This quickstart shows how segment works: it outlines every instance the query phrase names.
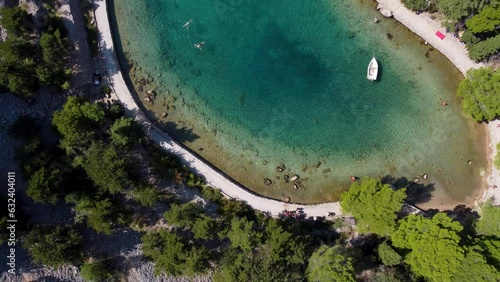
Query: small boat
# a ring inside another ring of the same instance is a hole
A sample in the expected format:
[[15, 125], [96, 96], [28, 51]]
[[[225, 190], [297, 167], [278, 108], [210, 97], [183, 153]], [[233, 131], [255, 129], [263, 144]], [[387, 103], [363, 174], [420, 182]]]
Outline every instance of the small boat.
[[377, 80], [378, 72], [378, 64], [375, 58], [376, 57], [373, 57], [368, 66], [367, 71], [367, 79], [371, 81], [375, 81]]

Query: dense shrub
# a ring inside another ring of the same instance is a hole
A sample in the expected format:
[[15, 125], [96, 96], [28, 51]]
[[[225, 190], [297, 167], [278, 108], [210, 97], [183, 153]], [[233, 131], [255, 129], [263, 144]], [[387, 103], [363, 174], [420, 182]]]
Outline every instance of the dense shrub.
[[469, 48], [469, 55], [472, 60], [479, 61], [486, 59], [492, 55], [496, 54], [499, 52], [500, 48], [500, 35], [497, 35], [497, 36], [489, 38], [483, 41], [479, 42]]
[[458, 90], [458, 96], [464, 99], [462, 107], [465, 114], [478, 121], [490, 121], [496, 118], [500, 113], [500, 72], [489, 68], [482, 68], [468, 71], [467, 76], [460, 84]]

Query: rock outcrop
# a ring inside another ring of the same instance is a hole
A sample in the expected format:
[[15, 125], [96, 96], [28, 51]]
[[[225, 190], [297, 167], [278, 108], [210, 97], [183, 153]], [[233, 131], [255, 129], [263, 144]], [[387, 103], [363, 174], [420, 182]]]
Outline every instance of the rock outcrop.
[[383, 5], [384, 4], [379, 3], [377, 7], [377, 9], [384, 17], [389, 18], [393, 16], [392, 13], [392, 11], [388, 8]]

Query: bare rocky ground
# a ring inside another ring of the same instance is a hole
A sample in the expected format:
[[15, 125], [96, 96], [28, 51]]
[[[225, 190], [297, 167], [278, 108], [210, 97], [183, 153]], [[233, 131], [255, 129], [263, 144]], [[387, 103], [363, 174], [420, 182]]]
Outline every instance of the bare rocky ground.
[[[92, 69], [99, 63], [91, 59], [89, 48], [87, 44], [82, 7], [79, 0], [63, 0], [58, 3], [59, 11], [69, 32], [69, 42], [71, 46], [71, 65], [73, 70], [72, 87], [80, 89], [62, 95], [48, 89], [41, 89], [34, 100], [29, 102], [13, 95], [6, 93], [0, 93], [0, 187], [7, 187], [7, 172], [16, 172], [16, 198], [17, 204], [28, 215], [30, 227], [38, 224], [53, 225], [72, 224], [74, 216], [71, 209], [63, 200], [59, 200], [56, 205], [44, 205], [36, 204], [25, 195], [26, 183], [21, 174], [19, 165], [15, 160], [15, 149], [23, 144], [19, 141], [11, 137], [8, 132], [11, 125], [21, 116], [29, 116], [34, 118], [41, 128], [43, 142], [47, 144], [56, 144], [57, 136], [51, 126], [52, 113], [62, 107], [67, 95], [73, 95], [77, 93], [86, 97], [91, 92], [96, 92], [97, 88], [91, 86]], [[128, 228], [123, 228], [115, 231], [111, 236], [97, 234], [88, 228], [83, 231], [87, 250], [95, 255], [114, 257], [122, 272], [124, 281], [210, 281], [209, 277], [197, 277], [193, 279], [174, 277], [165, 275], [155, 276], [153, 263], [146, 261], [142, 254], [140, 242], [140, 233]], [[27, 252], [23, 248], [18, 240], [16, 251], [16, 275], [9, 274], [4, 254], [8, 254], [9, 247], [5, 244], [0, 246], [0, 281], [83, 281], [78, 268], [74, 266], [69, 266], [58, 269], [51, 269], [33, 264]], [[190, 189], [179, 189], [167, 183], [160, 183], [159, 187], [175, 194], [181, 201], [203, 201], [198, 192]], [[38, 0], [0, 0], [0, 7], [24, 4], [32, 15], [38, 15], [42, 1]], [[167, 206], [163, 204], [158, 204], [151, 217], [160, 219]], [[1, 188], [2, 193], [7, 190]], [[43, 25], [43, 21], [37, 24]]]

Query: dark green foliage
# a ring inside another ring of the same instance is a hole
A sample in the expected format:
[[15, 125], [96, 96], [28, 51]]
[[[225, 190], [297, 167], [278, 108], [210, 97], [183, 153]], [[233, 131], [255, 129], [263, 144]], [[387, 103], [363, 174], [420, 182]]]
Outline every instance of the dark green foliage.
[[40, 228], [35, 228], [28, 233], [24, 238], [23, 243], [24, 248], [27, 250], [35, 263], [42, 264], [49, 267], [54, 267], [56, 268], [66, 264], [70, 264], [79, 262], [81, 258], [82, 236], [77, 231], [64, 227], [59, 226], [44, 229]]
[[338, 246], [333, 247], [325, 246], [321, 246], [318, 250], [313, 253], [309, 260], [309, 264], [307, 270], [307, 275], [308, 281], [314, 282], [331, 281], [350, 281], [355, 282], [354, 273], [354, 269], [352, 261], [352, 258], [344, 254], [342, 247]]
[[481, 207], [481, 218], [476, 223], [475, 229], [477, 234], [486, 236], [490, 236], [500, 238], [500, 206], [494, 206], [492, 201], [494, 200], [490, 199], [484, 203]]
[[480, 33], [491, 32], [495, 30], [500, 24], [500, 10], [498, 6], [488, 6], [475, 15], [471, 18], [466, 21], [466, 25], [469, 30], [476, 34]]
[[482, 249], [476, 245], [475, 247], [470, 247], [467, 251], [465, 257], [453, 278], [452, 281], [464, 281], [487, 282], [491, 282], [500, 281], [500, 272], [488, 263], [482, 254], [481, 255]]
[[192, 230], [195, 239], [199, 239], [210, 240], [214, 239], [219, 228], [219, 227], [216, 221], [210, 217], [205, 215], [202, 215], [198, 218], [197, 218], [192, 228]]
[[176, 204], [172, 204], [169, 210], [164, 213], [165, 218], [169, 224], [181, 227], [192, 226], [197, 218], [201, 215], [202, 209], [200, 206], [193, 203], [188, 203], [180, 205]]
[[32, 38], [38, 34], [30, 34], [28, 29], [29, 21], [26, 12], [19, 7], [9, 8], [0, 8], [0, 15], [2, 15], [0, 22], [7, 32], [7, 38], [4, 42], [0, 42], [0, 53], [2, 60], [0, 63], [0, 87], [15, 94], [25, 97], [30, 97], [37, 89], [40, 83], [47, 85], [55, 86], [61, 89], [69, 87], [68, 78], [71, 70], [65, 70], [64, 65], [64, 57], [67, 51], [63, 44], [63, 39], [59, 30], [51, 28], [54, 21], [49, 21], [49, 29], [44, 33], [40, 37], [39, 45], [34, 45]]
[[206, 268], [208, 263], [209, 257], [208, 251], [201, 247], [197, 247], [193, 246], [189, 247], [184, 244], [181, 237], [174, 233], [172, 233], [162, 230], [162, 231], [149, 233], [143, 236], [142, 239], [144, 254], [155, 262], [155, 273], [164, 272], [173, 275], [187, 275], [191, 276], [197, 273], [203, 272]]
[[402, 0], [402, 3], [409, 9], [415, 11], [424, 11], [428, 9], [429, 5], [429, 3], [425, 0]]
[[80, 272], [83, 279], [88, 282], [96, 282], [105, 281], [113, 276], [113, 273], [109, 260], [100, 259], [95, 261], [89, 262], [85, 262], [80, 268]]
[[377, 251], [379, 257], [383, 264], [387, 266], [392, 266], [400, 264], [402, 260], [402, 257], [386, 242], [384, 242], [378, 246]]
[[139, 139], [141, 132], [140, 128], [136, 122], [131, 118], [122, 117], [116, 120], [113, 124], [110, 129], [110, 133], [113, 143], [122, 146], [124, 146], [136, 143]]
[[254, 230], [254, 222], [249, 220], [245, 218], [238, 218], [234, 217], [231, 222], [231, 227], [229, 231], [227, 236], [231, 242], [233, 248], [237, 248], [245, 252], [248, 252], [253, 250], [258, 246], [261, 241], [262, 234]]
[[68, 152], [73, 152], [79, 149], [85, 148], [90, 145], [91, 141], [95, 139], [95, 130], [98, 130], [98, 124], [104, 117], [104, 110], [96, 104], [92, 104], [76, 97], [69, 97], [62, 110], [54, 113], [52, 122], [62, 136], [63, 138], [60, 143], [60, 146]]
[[461, 39], [464, 43], [466, 43], [467, 48], [469, 49], [475, 44], [479, 42], [480, 42], [480, 38], [476, 37], [472, 31], [468, 30], [467, 30], [462, 34]]
[[408, 250], [409, 252], [405, 257], [405, 262], [411, 266], [412, 271], [433, 281], [452, 281], [453, 276], [459, 268], [464, 257], [464, 250], [460, 247], [459, 243], [461, 239], [458, 234], [464, 228], [457, 222], [455, 222], [444, 213], [438, 213], [430, 219], [424, 217], [420, 215], [410, 215], [400, 221], [400, 224], [391, 237], [394, 247]]
[[483, 253], [487, 259], [490, 264], [495, 266], [498, 269], [500, 269], [500, 239], [498, 238], [494, 239], [490, 238], [481, 238], [477, 240], [476, 244], [481, 247], [484, 251]]
[[281, 226], [280, 226], [278, 221], [273, 219], [268, 219], [265, 229], [265, 243], [269, 248], [270, 257], [273, 262], [282, 263], [285, 265], [295, 264], [300, 265], [307, 259], [303, 238], [296, 236]]
[[458, 96], [463, 98], [463, 105], [462, 107], [465, 114], [478, 121], [490, 121], [497, 117], [500, 113], [500, 72], [489, 68], [481, 68], [479, 69], [471, 70], [467, 72], [467, 76], [460, 84], [458, 90]]
[[186, 184], [187, 186], [191, 188], [192, 188], [196, 187], [201, 188], [205, 186], [205, 184], [202, 178], [193, 174], [194, 173], [190, 173], [187, 175]]
[[23, 35], [23, 33], [27, 32], [27, 24], [26, 26], [27, 18], [27, 12], [22, 9], [18, 6], [14, 6], [16, 7], [10, 8], [4, 7], [0, 9], [0, 25], [12, 36], [17, 37]]
[[248, 205], [241, 201], [236, 200], [232, 199], [228, 199], [230, 200], [223, 201], [221, 209], [222, 214], [226, 219], [230, 220], [234, 217], [248, 217], [250, 218], [255, 215]]
[[491, 37], [483, 41], [479, 42], [469, 48], [469, 55], [472, 60], [479, 61], [486, 59], [492, 55], [496, 54], [499, 52], [500, 48], [500, 35], [496, 35], [498, 36]]
[[36, 71], [39, 79], [42, 84], [56, 86], [61, 89], [64, 89], [63, 84], [67, 83], [69, 78], [69, 74], [71, 74], [71, 70], [66, 71], [62, 62], [67, 51], [63, 44], [63, 41], [59, 30], [56, 30], [52, 33], [43, 33], [40, 39], [40, 44], [44, 63], [37, 67]]
[[192, 246], [190, 250], [186, 254], [184, 265], [183, 275], [189, 276], [190, 277], [196, 275], [194, 274], [202, 273], [206, 270], [209, 265], [210, 254], [208, 250], [203, 246], [199, 247]]
[[397, 214], [401, 209], [404, 203], [404, 199], [406, 198], [405, 189], [395, 191], [387, 184], [383, 184], [378, 180], [370, 178], [365, 178], [358, 182], [352, 184], [348, 192], [342, 194], [340, 201], [341, 206], [344, 212], [350, 213], [357, 219], [357, 227], [360, 232], [365, 233], [369, 232], [381, 235], [388, 235], [393, 229], [396, 223]]
[[437, 0], [437, 6], [440, 12], [444, 13], [448, 19], [455, 22], [464, 17], [468, 16], [469, 14], [481, 9], [487, 2], [482, 0], [470, 0], [466, 1], [460, 0]]
[[202, 197], [206, 199], [212, 201], [216, 203], [221, 203], [222, 199], [223, 201], [223, 196], [220, 190], [216, 188], [208, 187], [210, 186], [206, 186], [202, 188]]
[[178, 235], [161, 230], [163, 231], [145, 234], [142, 238], [144, 256], [152, 258], [155, 262], [155, 272], [159, 273], [163, 271], [169, 274], [176, 275], [180, 275], [182, 272], [182, 266], [184, 262], [184, 250], [185, 246]]
[[175, 175], [177, 175], [179, 170], [182, 166], [177, 156], [174, 155], [167, 152], [157, 145], [151, 143], [147, 143], [146, 149], [151, 159], [151, 166], [152, 172], [164, 179], [169, 180], [173, 180]]
[[75, 204], [74, 211], [75, 209], [75, 221], [79, 223], [86, 219], [87, 223], [87, 226], [99, 233], [103, 233], [108, 235], [112, 233], [112, 230], [116, 223], [123, 223], [122, 214], [117, 209], [117, 205], [112, 202], [109, 198], [99, 199], [92, 198], [86, 195], [71, 194], [66, 197], [66, 201], [69, 203]]
[[48, 203], [55, 204], [57, 200], [57, 193], [59, 193], [59, 189], [60, 182], [57, 176], [59, 171], [57, 170], [42, 167], [33, 173], [29, 180], [27, 189], [26, 194], [33, 199], [36, 203]]
[[90, 178], [101, 190], [114, 194], [124, 191], [131, 184], [127, 173], [125, 169], [125, 161], [123, 157], [119, 156], [116, 148], [111, 145], [105, 145], [102, 143], [93, 143], [84, 153], [84, 155], [79, 164], [85, 171]]
[[142, 206], [149, 207], [153, 206], [160, 199], [160, 195], [159, 191], [155, 187], [147, 186], [142, 186], [132, 190], [131, 192], [134, 200], [141, 204]]

